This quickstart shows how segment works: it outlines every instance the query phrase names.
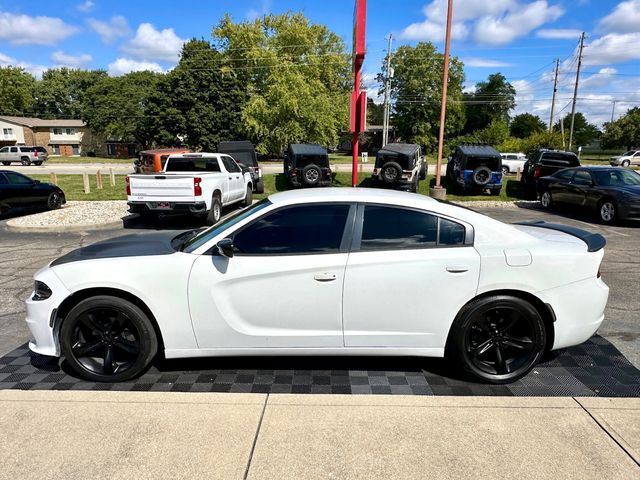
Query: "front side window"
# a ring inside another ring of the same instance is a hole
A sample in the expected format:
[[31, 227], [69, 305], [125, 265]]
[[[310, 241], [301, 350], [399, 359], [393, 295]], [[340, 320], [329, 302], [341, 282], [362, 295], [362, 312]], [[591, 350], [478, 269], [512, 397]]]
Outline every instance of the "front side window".
[[348, 204], [312, 204], [283, 208], [268, 214], [262, 218], [242, 229], [233, 235], [233, 241], [238, 254], [265, 255], [300, 254], [307, 254], [314, 253], [318, 254], [339, 252], [350, 207]]
[[231, 157], [227, 156], [221, 156], [222, 161], [225, 166], [226, 170], [229, 172], [240, 172], [241, 170], [239, 166], [237, 164]]
[[0, 149], [0, 153], [5, 153], [9, 152], [9, 147], [4, 147]]
[[576, 172], [573, 181], [574, 184], [581, 185], [588, 185], [592, 183], [592, 178], [590, 173], [586, 171], [581, 170]]

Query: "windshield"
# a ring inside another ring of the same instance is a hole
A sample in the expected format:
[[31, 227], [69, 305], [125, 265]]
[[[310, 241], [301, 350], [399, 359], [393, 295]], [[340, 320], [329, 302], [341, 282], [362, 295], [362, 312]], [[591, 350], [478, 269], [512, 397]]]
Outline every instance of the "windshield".
[[628, 151], [624, 153], [620, 156], [631, 156], [635, 154], [635, 151]]
[[263, 209], [272, 203], [266, 198], [245, 209], [239, 211], [184, 243], [181, 250], [188, 253], [192, 252], [227, 229], [238, 223], [258, 211]]
[[620, 169], [622, 170], [616, 170], [594, 171], [592, 172], [595, 177], [596, 184], [602, 186], [635, 186], [640, 185], [640, 174], [633, 171]]

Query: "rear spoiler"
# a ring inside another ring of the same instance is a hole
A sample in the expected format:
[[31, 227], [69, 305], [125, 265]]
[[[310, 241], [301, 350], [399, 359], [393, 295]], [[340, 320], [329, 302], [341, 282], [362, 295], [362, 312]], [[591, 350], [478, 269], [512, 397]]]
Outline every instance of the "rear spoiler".
[[575, 227], [559, 224], [548, 223], [540, 220], [534, 220], [530, 221], [516, 222], [515, 225], [531, 226], [559, 231], [573, 236], [583, 241], [587, 246], [589, 252], [594, 252], [602, 249], [606, 244], [606, 240], [602, 235], [586, 231]]

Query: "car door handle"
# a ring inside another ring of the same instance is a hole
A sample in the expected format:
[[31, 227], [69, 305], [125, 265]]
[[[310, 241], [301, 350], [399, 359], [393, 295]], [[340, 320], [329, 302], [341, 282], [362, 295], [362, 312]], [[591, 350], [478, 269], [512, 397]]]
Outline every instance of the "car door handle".
[[451, 273], [463, 273], [468, 271], [469, 267], [466, 265], [451, 265], [446, 267], [446, 270]]
[[337, 278], [335, 274], [325, 273], [319, 273], [314, 275], [314, 280], [321, 282], [328, 282], [333, 281]]

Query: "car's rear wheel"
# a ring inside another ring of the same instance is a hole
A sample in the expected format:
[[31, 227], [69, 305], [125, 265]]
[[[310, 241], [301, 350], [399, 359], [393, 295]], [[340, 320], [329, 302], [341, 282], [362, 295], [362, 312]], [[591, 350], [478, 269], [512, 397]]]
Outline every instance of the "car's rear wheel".
[[498, 384], [513, 382], [527, 374], [539, 361], [544, 351], [546, 340], [546, 334], [543, 320], [537, 310], [529, 303], [521, 298], [504, 295], [497, 295], [474, 300], [461, 313], [454, 324], [450, 341], [450, 350], [466, 373], [482, 381]]
[[605, 223], [613, 223], [617, 216], [617, 209], [616, 205], [613, 201], [609, 199], [605, 199], [599, 204], [598, 211], [600, 220]]
[[23, 166], [27, 166], [31, 165], [31, 163], [28, 157], [22, 157], [21, 162], [21, 163]]
[[57, 209], [61, 208], [63, 202], [63, 198], [61, 194], [57, 192], [53, 192], [48, 196], [47, 203], [47, 208], [51, 210]]
[[210, 225], [214, 225], [220, 221], [222, 214], [222, 204], [220, 199], [215, 193], [212, 199], [211, 207], [209, 210], [207, 216], [207, 223]]
[[264, 183], [262, 179], [256, 182], [255, 192], [259, 194], [265, 193], [264, 192]]
[[421, 166], [419, 176], [420, 180], [425, 180], [427, 176], [427, 168], [426, 161], [423, 161], [422, 165]]
[[507, 175], [511, 172], [510, 171], [508, 166], [502, 166], [502, 168], [501, 170], [503, 175]]
[[553, 203], [552, 197], [550, 191], [546, 190], [541, 194], [540, 200], [541, 206], [546, 209], [548, 209], [552, 207]]
[[62, 352], [71, 368], [80, 376], [88, 380], [103, 382], [114, 382], [128, 380], [142, 373], [149, 365], [157, 352], [158, 343], [154, 328], [146, 314], [134, 304], [118, 297], [106, 296], [97, 296], [83, 300], [72, 309], [63, 321], [60, 334]]
[[12, 163], [8, 161], [3, 161], [2, 163], [4, 166], [8, 166]]

